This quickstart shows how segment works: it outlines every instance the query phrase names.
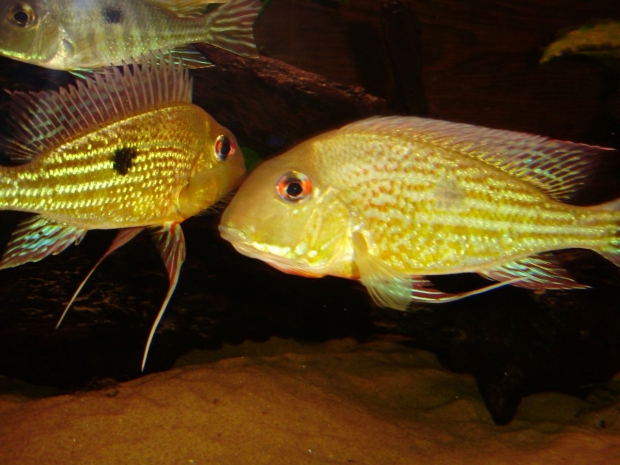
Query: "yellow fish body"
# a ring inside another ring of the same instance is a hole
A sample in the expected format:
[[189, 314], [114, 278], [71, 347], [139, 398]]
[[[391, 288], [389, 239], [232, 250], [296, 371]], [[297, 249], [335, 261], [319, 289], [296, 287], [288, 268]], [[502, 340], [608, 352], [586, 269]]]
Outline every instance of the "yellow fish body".
[[[0, 209], [24, 211], [37, 214], [17, 227], [0, 263], [0, 270], [39, 260], [50, 254], [57, 254], [73, 243], [77, 243], [91, 229], [122, 229], [108, 251], [101, 260], [147, 227], [159, 227], [152, 233], [170, 275], [170, 289], [149, 337], [149, 342], [174, 290], [185, 254], [185, 246], [180, 223], [212, 205], [240, 183], [245, 171], [244, 162], [233, 135], [200, 108], [191, 103], [192, 82], [185, 70], [160, 56], [143, 57], [140, 64], [106, 69], [103, 75], [54, 92], [33, 94], [12, 93], [13, 104], [11, 136], [3, 136], [0, 145], [20, 165], [0, 167]], [[148, 62], [157, 62], [156, 66], [149, 67]]]
[[[532, 135], [414, 117], [386, 117], [363, 120], [316, 137], [259, 166], [244, 183], [223, 215], [219, 231], [239, 252], [264, 261], [285, 272], [314, 277], [329, 275], [362, 280], [377, 304], [403, 310], [413, 301], [446, 302], [508, 284], [533, 289], [562, 289], [586, 287], [573, 281], [551, 252], [566, 248], [584, 248], [594, 250], [620, 267], [620, 201], [585, 208], [566, 204], [609, 149], [549, 139]], [[473, 272], [499, 282], [477, 291], [449, 295], [436, 289], [425, 276]]]
[[202, 56], [187, 46], [194, 43], [208, 43], [245, 56], [257, 56], [252, 29], [254, 21], [261, 8], [261, 0], [231, 0], [212, 11], [206, 11], [208, 6], [223, 1], [199, 0], [33, 0], [26, 1], [0, 0], [0, 54], [13, 59], [53, 69], [82, 71], [103, 67], [112, 64], [118, 65], [134, 57], [160, 50], [173, 51], [185, 58], [185, 63], [202, 66], [208, 63]]

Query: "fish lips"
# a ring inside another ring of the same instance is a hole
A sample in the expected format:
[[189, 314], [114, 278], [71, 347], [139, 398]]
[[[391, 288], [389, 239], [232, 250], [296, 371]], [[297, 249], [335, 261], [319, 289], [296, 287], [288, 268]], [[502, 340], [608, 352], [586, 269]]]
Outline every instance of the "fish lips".
[[262, 261], [276, 269], [287, 274], [291, 274], [306, 277], [318, 278], [324, 276], [326, 273], [321, 273], [314, 270], [308, 270], [300, 268], [299, 264], [294, 261], [261, 249], [251, 244], [249, 239], [243, 231], [237, 228], [220, 224], [219, 229], [221, 237], [232, 244], [236, 251], [245, 256]]

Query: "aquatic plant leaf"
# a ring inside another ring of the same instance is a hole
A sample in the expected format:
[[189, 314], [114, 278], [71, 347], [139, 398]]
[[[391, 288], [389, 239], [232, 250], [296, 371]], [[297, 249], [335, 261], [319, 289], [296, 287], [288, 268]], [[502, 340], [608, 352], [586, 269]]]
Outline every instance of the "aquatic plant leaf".
[[577, 29], [567, 32], [547, 47], [544, 51], [540, 61], [541, 65], [555, 58], [577, 54], [590, 56], [598, 60], [620, 73], [620, 22], [616, 21], [603, 21], [585, 25]]
[[251, 148], [247, 146], [242, 146], [242, 151], [246, 168], [246, 173], [249, 173], [254, 170], [257, 166], [261, 164], [264, 160], [258, 153]]

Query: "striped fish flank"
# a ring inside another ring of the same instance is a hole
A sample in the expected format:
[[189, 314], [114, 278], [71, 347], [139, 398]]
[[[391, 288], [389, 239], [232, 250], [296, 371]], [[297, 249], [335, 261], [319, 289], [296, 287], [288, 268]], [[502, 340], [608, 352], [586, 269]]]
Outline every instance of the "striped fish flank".
[[[219, 230], [241, 253], [263, 260], [284, 271], [312, 277], [332, 275], [361, 280], [379, 305], [405, 310], [412, 301], [447, 302], [508, 284], [531, 289], [567, 289], [588, 287], [574, 281], [552, 253], [565, 248], [582, 248], [594, 250], [620, 266], [620, 202], [584, 207], [567, 203], [586, 185], [603, 158], [614, 153], [611, 149], [549, 139], [539, 136], [416, 117], [385, 117], [363, 120], [316, 137], [261, 165], [246, 181], [223, 216]], [[473, 272], [498, 282], [474, 291], [460, 294], [447, 294], [436, 289], [426, 276]], [[245, 207], [252, 197], [253, 209]]]
[[[69, 301], [61, 320], [88, 278], [103, 259], [148, 227], [155, 241], [169, 275], [169, 290], [148, 339], [149, 344], [175, 288], [185, 255], [185, 243], [180, 222], [209, 208], [240, 183], [245, 171], [243, 158], [233, 135], [199, 107], [191, 103], [192, 83], [187, 70], [159, 52], [133, 60], [120, 68], [108, 67], [100, 74], [54, 92], [12, 93], [11, 119], [7, 122], [8, 131], [0, 140], [0, 145], [17, 165], [0, 167], [0, 209], [28, 212], [35, 215], [17, 226], [0, 262], [0, 270], [40, 260], [51, 254], [58, 254], [72, 244], [77, 243], [92, 229], [120, 229], [117, 237]], [[148, 345], [142, 362], [144, 367]]]

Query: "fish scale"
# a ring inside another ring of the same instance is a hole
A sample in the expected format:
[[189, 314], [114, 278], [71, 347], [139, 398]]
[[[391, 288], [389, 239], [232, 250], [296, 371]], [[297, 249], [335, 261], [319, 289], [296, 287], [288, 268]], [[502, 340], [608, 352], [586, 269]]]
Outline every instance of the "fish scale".
[[[185, 63], [197, 67], [209, 65], [208, 61], [195, 50], [191, 49], [191, 44], [208, 43], [240, 55], [254, 57], [258, 56], [254, 42], [252, 28], [262, 5], [260, 0], [232, 0], [225, 2], [213, 2], [209, 0], [196, 0], [181, 2], [174, 0], [125, 0], [121, 1], [103, 0], [30, 0], [27, 4], [9, 0], [0, 0], [0, 55], [54, 69], [70, 70], [79, 73], [113, 64], [117, 65], [134, 57], [161, 50], [190, 58]], [[28, 23], [19, 23], [15, 18], [21, 15], [30, 17]], [[212, 11], [207, 11], [207, 6], [216, 3], [223, 3]]]
[[152, 338], [175, 289], [186, 252], [180, 222], [210, 207], [240, 183], [245, 170], [243, 159], [232, 134], [201, 109], [191, 103], [192, 82], [186, 69], [168, 56], [158, 53], [123, 65], [121, 69], [107, 68], [103, 73], [54, 92], [12, 93], [11, 118], [7, 125], [8, 131], [0, 140], [4, 150], [19, 166], [0, 167], [0, 208], [29, 212], [35, 214], [17, 226], [0, 262], [0, 269], [13, 267], [59, 253], [81, 240], [90, 229], [121, 229], [108, 250], [82, 282], [65, 308], [62, 319], [87, 280], [102, 260], [148, 227], [168, 271], [169, 283], [168, 292], [149, 334], [142, 363], [143, 369]]
[[[520, 133], [415, 117], [378, 117], [360, 121], [315, 137], [258, 167], [246, 180], [221, 218], [220, 233], [241, 253], [264, 261], [285, 272], [314, 277], [329, 275], [361, 280], [377, 304], [403, 310], [413, 301], [448, 302], [509, 284], [530, 289], [574, 289], [588, 287], [573, 281], [553, 252], [565, 248], [590, 248], [620, 267], [620, 200], [584, 208], [567, 203], [600, 167], [600, 161], [614, 150]], [[466, 293], [450, 294], [436, 289], [427, 276], [473, 272], [498, 282]]]
[[[549, 201], [529, 185], [515, 182], [500, 170], [487, 166], [478, 166], [483, 162], [470, 158], [461, 158], [457, 164], [448, 156], [434, 157], [431, 150], [421, 150], [419, 146], [403, 145], [403, 141], [391, 141], [391, 150], [384, 150], [387, 156], [377, 162], [377, 152], [374, 140], [362, 135], [356, 140], [348, 135], [341, 145], [348, 147], [339, 159], [325, 157], [321, 163], [347, 164], [354, 156], [357, 160], [351, 169], [327, 171], [334, 176], [330, 181], [341, 186], [348, 185], [346, 192], [352, 194], [346, 201], [365, 218], [372, 219], [368, 226], [372, 231], [378, 257], [399, 271], [407, 271], [416, 274], [445, 273], [475, 270], [477, 266], [519, 258], [556, 247], [559, 235], [565, 247], [597, 248], [607, 241], [609, 234], [608, 228], [597, 234], [596, 224], [608, 226], [615, 214], [603, 211], [597, 214], [593, 228], [584, 229], [575, 218], [579, 208]], [[445, 180], [446, 175], [453, 176], [446, 181], [458, 182], [458, 189], [467, 193], [466, 204], [463, 208], [437, 208], [437, 195], [433, 193], [438, 185], [438, 180]], [[501, 239], [508, 228], [518, 237], [514, 243], [520, 246], [507, 250]], [[403, 243], [409, 244], [404, 257], [399, 256], [404, 252], [393, 247]], [[415, 223], [415, 231], [402, 222], [403, 217]], [[389, 173], [406, 173], [406, 184], [400, 178]], [[401, 156], [392, 158], [392, 152], [397, 152]], [[460, 227], [461, 233], [454, 232]]]
[[[55, 150], [36, 159], [32, 164], [14, 168], [0, 167], [0, 183], [11, 183], [12, 190], [8, 191], [0, 188], [0, 208], [14, 207], [18, 202], [22, 211], [42, 213], [59, 221], [69, 221], [84, 228], [115, 228], [136, 226], [148, 221], [160, 222], [181, 220], [180, 216], [169, 208], [176, 201], [184, 179], [189, 179], [200, 149], [200, 138], [192, 135], [201, 133], [202, 127], [200, 123], [201, 110], [190, 106], [179, 106], [163, 111], [154, 112], [114, 124], [97, 134], [96, 139], [89, 135], [61, 145]], [[123, 140], [139, 148], [139, 152], [128, 175], [121, 176], [113, 169], [114, 152], [126, 146]], [[55, 195], [55, 203], [42, 209], [39, 200], [51, 189]], [[132, 196], [123, 195], [127, 189], [136, 189]], [[195, 143], [191, 146], [185, 141], [193, 139]], [[106, 210], [99, 207], [102, 203], [106, 205]]]

